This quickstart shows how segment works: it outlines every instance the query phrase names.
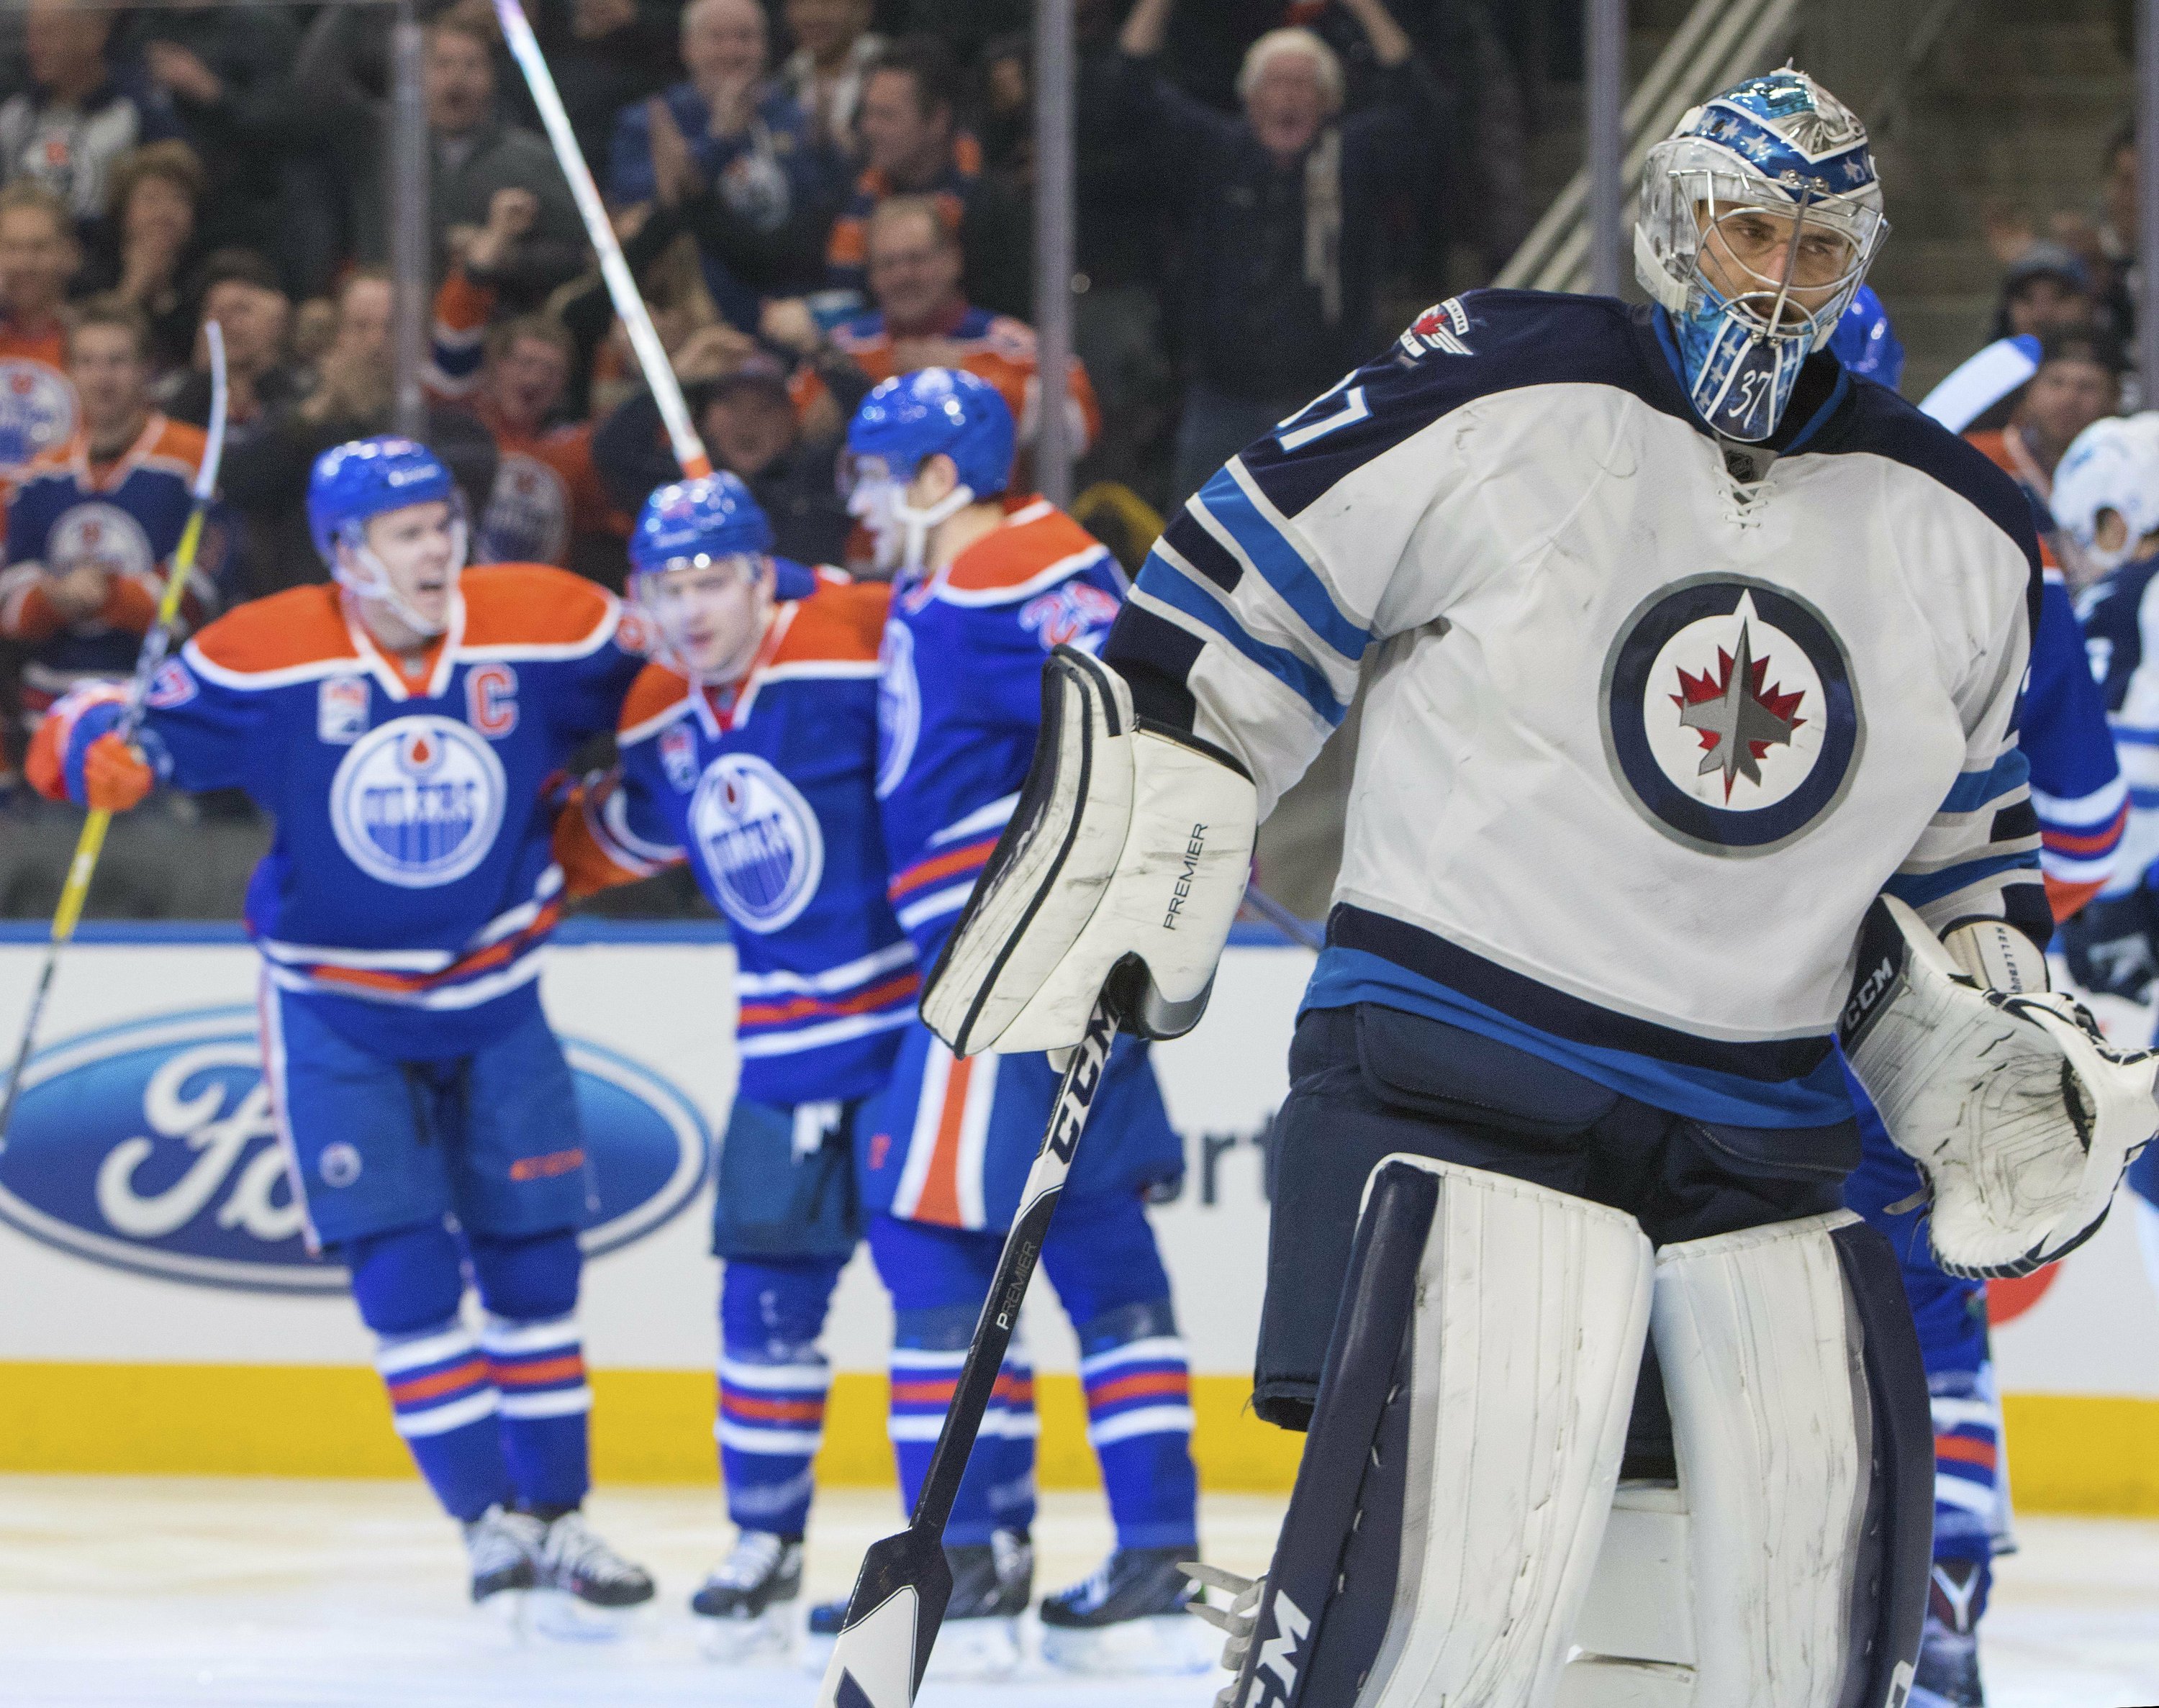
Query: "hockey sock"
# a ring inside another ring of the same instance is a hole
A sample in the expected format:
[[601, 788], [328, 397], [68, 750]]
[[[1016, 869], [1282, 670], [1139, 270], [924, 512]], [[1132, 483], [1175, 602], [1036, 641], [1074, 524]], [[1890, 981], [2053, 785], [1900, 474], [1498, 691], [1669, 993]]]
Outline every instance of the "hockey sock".
[[502, 1451], [497, 1421], [499, 1395], [477, 1341], [463, 1324], [453, 1317], [418, 1334], [382, 1337], [375, 1362], [387, 1386], [396, 1427], [445, 1511], [463, 1523], [477, 1518], [494, 1504], [509, 1503], [512, 1485]]
[[1080, 1327], [1081, 1378], [1088, 1410], [1090, 1441], [1096, 1455], [1121, 1549], [1189, 1548], [1196, 1545], [1197, 1477], [1188, 1447], [1193, 1421], [1188, 1362], [1168, 1298], [1121, 1307]]
[[581, 1261], [574, 1233], [564, 1230], [526, 1239], [507, 1240], [475, 1234], [469, 1237], [475, 1275], [488, 1314], [479, 1338], [501, 1398], [499, 1418], [502, 1449], [520, 1505], [538, 1513], [557, 1513], [579, 1506], [589, 1486], [587, 1417], [592, 1403], [575, 1311]]
[[1937, 1560], [1987, 1560], [2006, 1527], [2000, 1471], [2001, 1414], [1990, 1360], [1974, 1370], [1931, 1370], [1929, 1377], [1935, 1452], [1934, 1554]]
[[438, 1222], [353, 1240], [343, 1250], [361, 1318], [379, 1337], [375, 1364], [388, 1389], [395, 1426], [440, 1503], [451, 1516], [466, 1523], [513, 1496], [497, 1428], [498, 1392], [477, 1340], [458, 1317], [463, 1289], [462, 1259], [453, 1236]]
[[1177, 1329], [1167, 1276], [1143, 1205], [1136, 1194], [1077, 1199], [1061, 1205], [1044, 1245], [1043, 1264], [1078, 1333], [1090, 1431], [1121, 1548], [1191, 1548], [1197, 1545], [1197, 1478], [1188, 1446], [1193, 1422], [1186, 1350]]
[[761, 1260], [735, 1259], [726, 1263], [720, 1301], [722, 1345], [715, 1431], [730, 1517], [738, 1526], [798, 1539], [805, 1530], [814, 1492], [813, 1460], [821, 1441], [831, 1370], [817, 1343], [843, 1259]]

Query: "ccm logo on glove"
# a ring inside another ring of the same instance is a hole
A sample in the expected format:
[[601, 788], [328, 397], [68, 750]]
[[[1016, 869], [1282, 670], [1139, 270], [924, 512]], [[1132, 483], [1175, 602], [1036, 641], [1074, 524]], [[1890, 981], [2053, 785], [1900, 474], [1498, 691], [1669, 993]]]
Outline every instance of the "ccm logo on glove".
[[1192, 828], [1183, 857], [1183, 870], [1174, 886], [1163, 924], [1165, 930], [1174, 931], [1177, 928], [1178, 919], [1190, 893], [1199, 859], [1204, 851], [1205, 823], [1196, 823]]

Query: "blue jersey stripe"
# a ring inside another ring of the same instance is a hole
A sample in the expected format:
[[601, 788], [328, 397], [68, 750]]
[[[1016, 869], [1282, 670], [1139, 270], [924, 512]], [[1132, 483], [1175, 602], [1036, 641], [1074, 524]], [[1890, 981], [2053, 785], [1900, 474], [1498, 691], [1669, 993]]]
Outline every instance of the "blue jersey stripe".
[[1343, 614], [1311, 567], [1277, 527], [1264, 517], [1226, 466], [1204, 484], [1193, 504], [1219, 524], [1265, 579], [1315, 634], [1352, 664], [1360, 660], [1369, 640], [1369, 632]]
[[1944, 813], [1970, 812], [2028, 782], [2029, 761], [2020, 747], [2003, 753], [1988, 771], [1960, 774], [1939, 809]]
[[1820, 1064], [1799, 1079], [1763, 1080], [1560, 1038], [1372, 953], [1331, 945], [1322, 953], [1302, 1005], [1304, 1009], [1345, 1007], [1367, 1001], [1426, 1016], [1523, 1050], [1644, 1104], [1700, 1120], [1752, 1127], [1820, 1128], [1851, 1121], [1853, 1105], [1836, 1058], [1824, 1038]]
[[1884, 887], [1885, 892], [1918, 909], [1996, 874], [2025, 868], [2036, 881], [2040, 872], [2037, 850], [1983, 857], [1925, 874], [1896, 874]]
[[1165, 562], [1150, 556], [1135, 588], [1209, 627], [1254, 664], [1273, 676], [1303, 700], [1331, 726], [1338, 726], [1346, 714], [1347, 705], [1337, 698], [1325, 676], [1313, 666], [1286, 649], [1264, 643], [1245, 631], [1235, 614], [1199, 586]]

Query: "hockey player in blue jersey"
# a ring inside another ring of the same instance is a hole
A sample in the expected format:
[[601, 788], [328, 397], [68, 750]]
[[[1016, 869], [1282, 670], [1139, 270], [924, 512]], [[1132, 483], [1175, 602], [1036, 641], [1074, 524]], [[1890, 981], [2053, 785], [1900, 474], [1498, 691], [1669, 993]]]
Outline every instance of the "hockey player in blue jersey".
[[[2131, 817], [2118, 867], [2099, 896], [2066, 934], [2071, 970], [2085, 988], [2145, 1002], [2159, 967], [2159, 413], [2148, 413], [2095, 423], [2072, 443], [2057, 472], [2052, 501], [2061, 532], [2099, 578], [2084, 589], [2080, 603], [2092, 670], [2099, 682], [2130, 789]], [[2159, 1291], [2159, 1146], [2139, 1157], [2128, 1172], [2147, 1272]]]
[[924, 987], [924, 1017], [957, 1053], [1074, 1045], [1097, 1002], [1157, 1036], [1193, 1023], [1243, 888], [1253, 829], [1365, 689], [1341, 876], [1291, 1055], [1254, 1395], [1261, 1416], [1311, 1432], [1272, 1566], [1228, 1608], [1232, 1704], [1681, 1702], [1696, 1708], [1893, 1708], [1908, 1695], [1926, 1604], [1934, 1474], [1925, 1374], [1892, 1253], [1839, 1198], [1860, 1147], [1836, 1043], [1932, 1191], [1929, 1242], [1953, 1271], [2021, 1274], [2085, 1239], [2154, 1126], [2153, 1059], [2114, 1051], [2074, 1003], [2045, 992], [2048, 908], [2017, 715], [2040, 596], [2039, 551], [2022, 495], [1980, 454], [1821, 350], [1886, 231], [1864, 127], [1801, 72], [1751, 79], [1688, 113], [1645, 159], [1634, 253], [1650, 302], [1478, 291], [1429, 310], [1392, 347], [1230, 462], [1169, 524], [1098, 657], [1060, 650], [1046, 679], [1045, 738], [1009, 828]]
[[[496, 566], [462, 573], [467, 525], [452, 476], [429, 449], [407, 440], [380, 437], [338, 446], [317, 460], [307, 497], [313, 536], [335, 580], [253, 601], [204, 629], [155, 677], [136, 746], [121, 741], [122, 691], [89, 687], [66, 696], [39, 732], [30, 770], [44, 793], [124, 810], [160, 780], [188, 790], [242, 788], [276, 820], [275, 838], [249, 884], [246, 919], [263, 961], [260, 998], [265, 1079], [311, 1245], [345, 1265], [401, 1436], [446, 1512], [463, 1526], [476, 1602], [511, 1589], [559, 1592], [555, 1610], [598, 1621], [651, 1597], [652, 1581], [586, 1528], [588, 1389], [576, 1312], [589, 1194], [572, 1077], [539, 1002], [540, 950], [561, 914], [562, 883], [541, 785], [585, 738], [607, 732], [644, 660], [619, 637], [619, 606], [593, 584], [541, 566]], [[483, 1311], [477, 1334], [463, 1314], [468, 1265]]]
[[[1898, 1149], [1862, 1093], [1854, 1099], [1863, 1141], [1862, 1162], [1845, 1183], [1845, 1203], [1888, 1236], [1899, 1260], [1926, 1369], [1934, 1418], [1936, 1460], [1934, 1556], [1928, 1611], [1912, 1698], [1913, 1708], [1981, 1708], [1977, 1631], [1991, 1586], [1991, 1559], [2009, 1540], [2002, 1417], [1990, 1356], [1985, 1284], [1947, 1274], [1932, 1255], [1917, 1201], [1923, 1193], [1918, 1167]], [[2060, 570], [2048, 561], [2019, 740], [2030, 767], [2030, 793], [2041, 840], [2042, 872], [2053, 919], [2068, 921], [2098, 892], [2113, 868], [2129, 809], [2100, 693], [2087, 665], [2083, 636]], [[1863, 285], [1830, 344], [1848, 372], [1894, 387], [1903, 355], [1880, 301]]]
[[741, 1079], [718, 1157], [712, 1249], [723, 1263], [717, 1439], [737, 1545], [692, 1599], [717, 1649], [734, 1657], [789, 1639], [831, 1371], [819, 1343], [833, 1289], [861, 1234], [852, 1152], [870, 1096], [884, 1085], [919, 990], [914, 951], [886, 903], [887, 863], [877, 804], [878, 654], [889, 588], [771, 557], [772, 528], [745, 486], [727, 474], [660, 488], [649, 499], [629, 541], [632, 594], [657, 635], [661, 653], [632, 687], [621, 717], [618, 770], [585, 791], [558, 844], [572, 894], [634, 879], [685, 860], [735, 932]]
[[[852, 507], [870, 527], [895, 578], [883, 650], [879, 792], [896, 915], [926, 965], [947, 939], [1014, 805], [1038, 734], [1042, 665], [1054, 647], [1097, 645], [1122, 602], [1123, 578], [1107, 550], [1046, 499], [1010, 490], [1015, 435], [1009, 408], [989, 383], [963, 371], [933, 368], [884, 381], [867, 396], [848, 431]], [[1092, 1442], [1116, 1525], [1116, 1548], [1094, 1577], [1041, 1602], [1046, 1656], [1071, 1669], [1189, 1665], [1179, 1562], [1197, 1543], [1188, 1367], [1142, 1193], [1183, 1172], [1183, 1153], [1144, 1051], [1127, 1042], [1113, 1058], [1097, 1098], [1094, 1144], [1076, 1166], [1041, 1260], [1078, 1337]], [[905, 1499], [912, 1506], [1056, 1090], [1059, 1074], [1035, 1052], [958, 1058], [923, 1025], [910, 1027], [862, 1159], [872, 1250], [896, 1311], [891, 1426]], [[1031, 1600], [1033, 1436], [1031, 1369], [1017, 1347], [1003, 1373], [945, 1536], [955, 1585], [939, 1653], [945, 1664], [1001, 1669], [1017, 1660], [1015, 1618]], [[813, 1630], [836, 1625], [837, 1609], [820, 1609]]]

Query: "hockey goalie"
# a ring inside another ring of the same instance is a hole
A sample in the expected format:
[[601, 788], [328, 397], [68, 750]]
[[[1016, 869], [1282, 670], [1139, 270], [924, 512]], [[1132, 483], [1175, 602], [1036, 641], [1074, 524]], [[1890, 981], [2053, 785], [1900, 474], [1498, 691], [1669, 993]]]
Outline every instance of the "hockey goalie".
[[1838, 1199], [1859, 1152], [1845, 1062], [1927, 1180], [1936, 1255], [1966, 1276], [2024, 1273], [2089, 1236], [2130, 1158], [2158, 1126], [2151, 1057], [2116, 1053], [2046, 977], [2049, 916], [2017, 718], [2042, 578], [2028, 506], [2007, 476], [1882, 387], [1851, 379], [1825, 346], [1887, 231], [1866, 132], [1849, 109], [1789, 70], [1740, 84], [1694, 111], [1647, 158], [1634, 245], [1649, 303], [1493, 290], [1453, 299], [1214, 475], [1168, 528], [1098, 658], [1061, 653], [1046, 674], [1044, 734], [1013, 819], [925, 991], [924, 1017], [959, 1052], [1069, 1046], [1106, 981], [1139, 1028], [1167, 1037], [1195, 1022], [1245, 878], [1253, 831], [1368, 683], [1340, 881], [1292, 1051], [1255, 1390], [1261, 1416], [1312, 1435], [1271, 1569], [1230, 1611], [1230, 1704], [1345, 1708], [1903, 1708], [1926, 1597], [1933, 1469], [1926, 1385], [1892, 1250]]

